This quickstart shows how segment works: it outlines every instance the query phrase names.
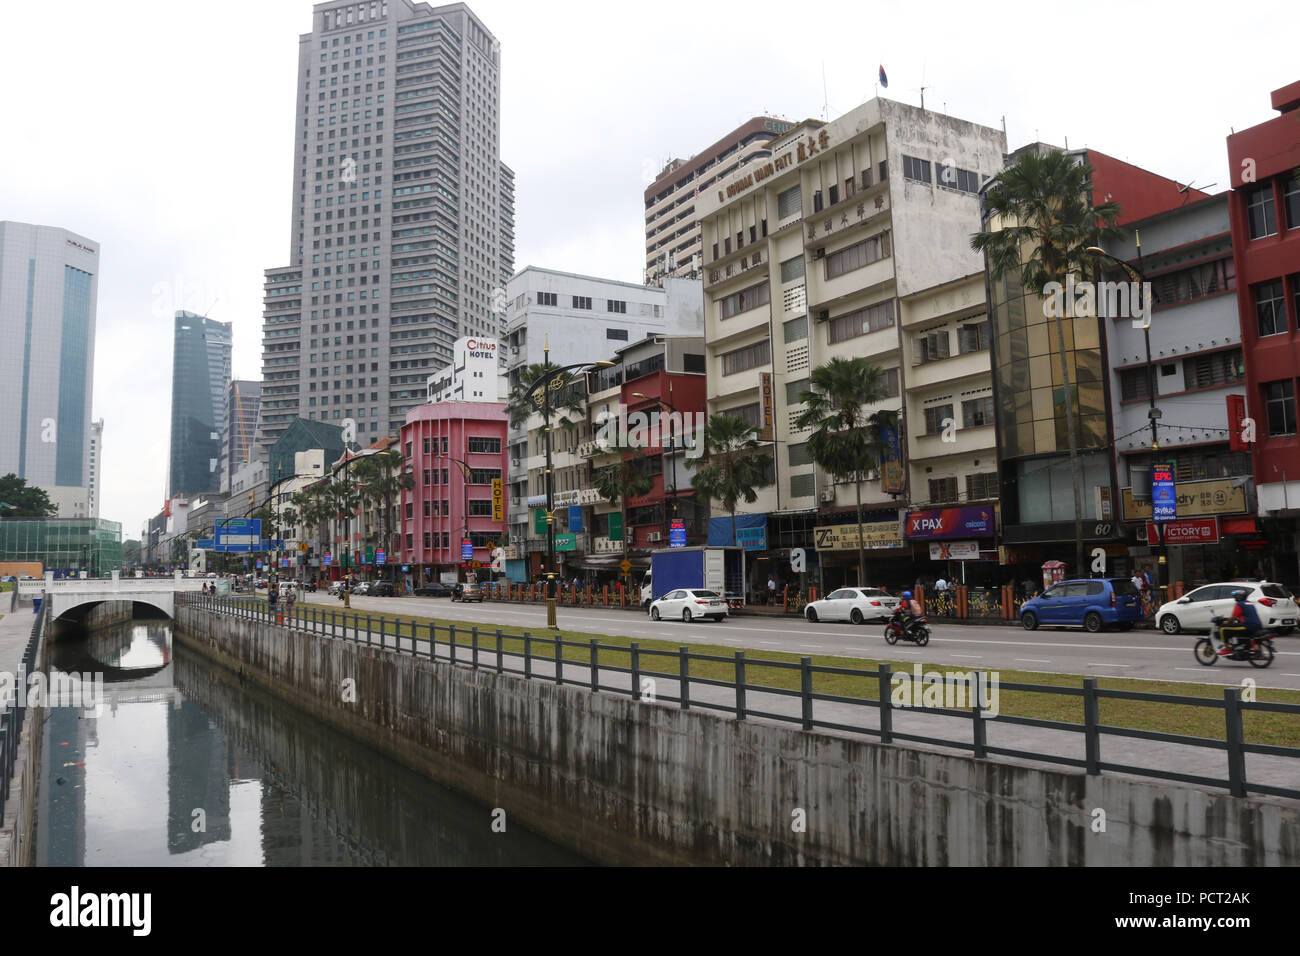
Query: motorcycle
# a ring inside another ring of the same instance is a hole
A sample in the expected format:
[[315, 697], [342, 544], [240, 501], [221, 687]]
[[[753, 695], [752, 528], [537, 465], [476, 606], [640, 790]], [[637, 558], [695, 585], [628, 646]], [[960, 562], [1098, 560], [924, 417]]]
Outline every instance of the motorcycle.
[[[1263, 668], [1270, 666], [1274, 659], [1275, 654], [1271, 636], [1266, 632], [1254, 637], [1243, 637], [1234, 644], [1229, 645], [1233, 651], [1228, 655], [1222, 655], [1222, 660], [1247, 661], [1253, 666]], [[1214, 635], [1201, 638], [1195, 643], [1194, 652], [1197, 662], [1205, 666], [1212, 666], [1220, 656], [1211, 637], [1217, 636], [1220, 624], [1229, 619], [1215, 618], [1211, 624], [1216, 630]]]
[[900, 639], [913, 642], [920, 646], [925, 646], [930, 640], [930, 629], [926, 617], [913, 617], [905, 629], [899, 616], [895, 614], [886, 625], [884, 635], [886, 642], [891, 645], [897, 643]]

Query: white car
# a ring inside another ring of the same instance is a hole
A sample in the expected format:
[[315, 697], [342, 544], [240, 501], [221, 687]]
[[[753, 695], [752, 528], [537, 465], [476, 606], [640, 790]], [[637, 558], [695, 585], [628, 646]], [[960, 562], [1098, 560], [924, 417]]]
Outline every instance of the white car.
[[714, 591], [702, 589], [676, 589], [650, 604], [649, 615], [651, 620], [658, 621], [662, 619], [678, 619], [688, 623], [698, 618], [708, 618], [718, 622], [724, 620], [728, 614], [728, 605], [724, 596]]
[[1157, 611], [1156, 623], [1167, 634], [1177, 634], [1183, 631], [1210, 631], [1212, 618], [1231, 615], [1235, 602], [1232, 597], [1233, 591], [1244, 590], [1248, 593], [1247, 600], [1254, 605], [1264, 628], [1287, 634], [1294, 632], [1300, 619], [1300, 608], [1287, 588], [1277, 583], [1252, 581], [1208, 584], [1190, 591], [1182, 597], [1161, 606]]
[[857, 625], [869, 620], [889, 620], [902, 600], [878, 588], [861, 588], [853, 587], [838, 589], [822, 599], [809, 603], [805, 609], [805, 617], [809, 622], [830, 621], [849, 621]]

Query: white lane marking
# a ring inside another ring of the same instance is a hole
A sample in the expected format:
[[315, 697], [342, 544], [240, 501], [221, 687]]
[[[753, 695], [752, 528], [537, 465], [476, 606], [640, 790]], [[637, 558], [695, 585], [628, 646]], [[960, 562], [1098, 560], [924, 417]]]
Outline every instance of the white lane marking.
[[1122, 667], [1126, 668], [1133, 665], [1106, 663], [1087, 662], [1087, 666], [1116, 667]]
[[948, 656], [956, 658], [978, 659], [982, 659], [982, 655], [972, 655], [952, 654]]
[[1203, 666], [1198, 668], [1180, 667], [1175, 667], [1174, 670], [1181, 671], [1204, 672], [1205, 668]]
[[1051, 663], [1051, 659], [1034, 659], [1016, 658], [1015, 660], [1019, 662], [1032, 662], [1047, 663]]

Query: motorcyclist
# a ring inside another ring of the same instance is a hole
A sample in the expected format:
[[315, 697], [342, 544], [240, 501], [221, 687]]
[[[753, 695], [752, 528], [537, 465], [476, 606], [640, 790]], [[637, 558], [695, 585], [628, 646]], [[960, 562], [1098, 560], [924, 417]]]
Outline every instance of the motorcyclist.
[[1240, 641], [1251, 638], [1263, 630], [1256, 608], [1248, 600], [1248, 591], [1240, 588], [1231, 593], [1235, 603], [1231, 614], [1227, 617], [1215, 618], [1214, 623], [1218, 626], [1212, 630], [1212, 641], [1219, 646], [1217, 652], [1219, 656], [1230, 656]]
[[913, 599], [913, 593], [909, 590], [903, 592], [901, 601], [895, 609], [893, 618], [903, 633], [907, 633], [917, 619], [923, 615], [919, 603]]

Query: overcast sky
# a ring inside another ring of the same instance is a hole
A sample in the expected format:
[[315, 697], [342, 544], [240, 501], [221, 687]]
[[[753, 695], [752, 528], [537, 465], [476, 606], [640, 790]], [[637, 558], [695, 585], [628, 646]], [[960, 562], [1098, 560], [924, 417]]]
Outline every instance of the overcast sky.
[[[643, 190], [671, 156], [689, 157], [753, 115], [836, 118], [875, 94], [878, 64], [888, 71], [888, 97], [917, 105], [923, 84], [927, 106], [977, 123], [1006, 126], [1011, 149], [1035, 139], [1095, 148], [1186, 183], [1227, 187], [1226, 135], [1272, 117], [1268, 93], [1300, 78], [1295, 59], [1269, 54], [1271, 29], [1297, 22], [1292, 0], [1265, 0], [1248, 5], [1256, 43], [1231, 30], [1221, 5], [1195, 2], [996, 3], [900, 2], [734, 3], [670, 0], [649, 4], [474, 0], [470, 6], [502, 43], [502, 159], [516, 171], [516, 269], [532, 265], [640, 282], [644, 257]], [[307, 0], [223, 0], [219, 3], [63, 0], [5, 5], [0, 80], [4, 120], [0, 154], [0, 218], [66, 227], [101, 243], [93, 416], [105, 418], [101, 517], [123, 521], [124, 538], [134, 536], [164, 501], [168, 449], [173, 311], [184, 307], [235, 324], [234, 375], [260, 379], [262, 273], [288, 263], [292, 144], [298, 35], [311, 29]]]

